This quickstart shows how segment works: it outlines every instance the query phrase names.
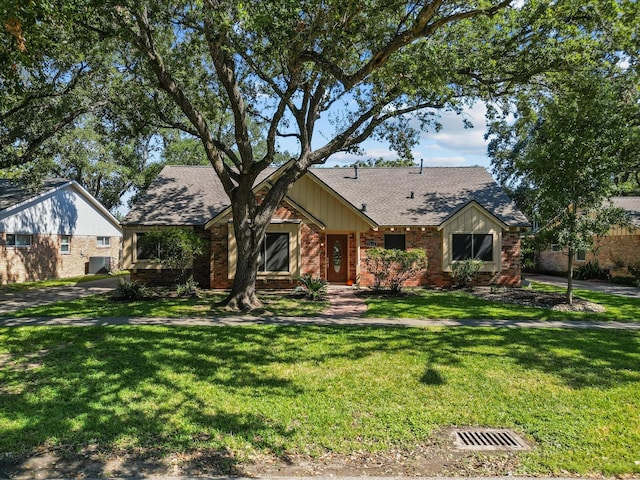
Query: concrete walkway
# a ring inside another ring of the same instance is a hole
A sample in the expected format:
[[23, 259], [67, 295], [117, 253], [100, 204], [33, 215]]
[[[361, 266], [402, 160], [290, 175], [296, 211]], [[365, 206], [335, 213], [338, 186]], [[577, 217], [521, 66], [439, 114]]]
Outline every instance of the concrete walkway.
[[342, 318], [346, 317], [355, 318], [361, 317], [367, 310], [366, 302], [360, 297], [356, 295], [356, 291], [353, 287], [337, 286], [328, 286], [328, 297], [330, 304], [329, 308], [322, 313], [322, 318]]
[[12, 292], [13, 291], [0, 291], [0, 314], [10, 313], [23, 308], [34, 306], [40, 306], [59, 301], [72, 300], [86, 296], [110, 292], [117, 286], [120, 280], [127, 277], [119, 276], [114, 277], [105, 278], [83, 282], [70, 286], [38, 288]]
[[8, 317], [0, 318], [0, 327], [37, 326], [76, 326], [80, 327], [93, 326], [122, 325], [202, 326], [216, 327], [223, 326], [272, 325], [294, 326], [299, 325], [322, 326], [391, 327], [490, 327], [513, 328], [560, 329], [636, 330], [640, 330], [640, 322], [590, 321], [546, 321], [490, 319], [437, 319], [365, 318], [344, 316], [329, 317], [325, 316], [311, 317], [279, 317], [229, 316], [227, 317], [181, 317], [177, 318], [157, 317], [107, 317], [85, 318], [14, 318]]
[[[600, 292], [615, 295], [633, 298], [640, 298], [640, 288], [598, 281], [588, 281], [574, 280], [573, 285], [574, 289], [579, 289]], [[567, 277], [562, 277], [546, 275], [530, 274], [528, 273], [524, 275], [526, 280], [538, 282], [566, 288], [567, 284]]]

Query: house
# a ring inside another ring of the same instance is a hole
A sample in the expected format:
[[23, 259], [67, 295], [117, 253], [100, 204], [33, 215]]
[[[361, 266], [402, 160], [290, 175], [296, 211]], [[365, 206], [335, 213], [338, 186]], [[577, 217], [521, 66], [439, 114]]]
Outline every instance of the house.
[[[507, 285], [520, 285], [520, 232], [530, 224], [483, 167], [432, 168], [398, 167], [394, 168], [315, 168], [310, 170], [294, 185], [274, 216], [263, 244], [264, 254], [258, 269], [258, 287], [293, 287], [297, 276], [307, 274], [323, 278], [332, 283], [372, 285], [373, 279], [366, 269], [367, 249], [374, 247], [426, 250], [429, 263], [428, 270], [406, 284], [443, 286], [451, 284], [452, 262], [472, 257], [484, 259], [480, 282]], [[124, 219], [124, 266], [132, 271], [132, 278], [146, 283], [169, 284], [174, 276], [148, 259], [143, 249], [138, 248], [137, 239], [147, 231], [179, 226], [191, 228], [206, 241], [207, 249], [204, 255], [194, 263], [194, 278], [202, 286], [225, 289], [231, 285], [235, 271], [236, 253], [230, 203], [213, 169], [207, 166], [167, 166]], [[270, 178], [278, 172], [270, 168], [254, 187], [257, 194], [270, 186]]]
[[76, 182], [63, 179], [46, 180], [38, 191], [31, 191], [9, 180], [0, 179], [0, 284], [84, 275], [106, 269], [119, 267], [122, 238], [122, 231], [117, 219], [83, 188]]
[[[601, 268], [608, 270], [613, 275], [623, 276], [627, 273], [621, 265], [640, 264], [640, 197], [611, 197], [611, 205], [622, 209], [629, 215], [630, 223], [629, 227], [612, 227], [606, 235], [594, 239], [594, 248], [590, 251], [582, 251], [576, 252], [574, 260], [574, 268], [576, 269], [589, 262], [597, 262]], [[539, 271], [554, 273], [565, 273], [567, 269], [567, 253], [559, 245], [553, 244], [546, 249], [539, 252], [537, 256], [537, 267]]]

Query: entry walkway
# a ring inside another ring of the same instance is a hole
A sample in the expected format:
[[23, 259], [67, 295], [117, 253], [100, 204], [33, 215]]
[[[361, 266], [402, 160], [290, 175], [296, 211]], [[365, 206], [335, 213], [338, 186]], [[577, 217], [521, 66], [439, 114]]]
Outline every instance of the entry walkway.
[[353, 287], [339, 286], [328, 286], [328, 297], [330, 304], [329, 308], [323, 312], [321, 316], [325, 318], [359, 318], [366, 312], [367, 306], [364, 300], [357, 295]]

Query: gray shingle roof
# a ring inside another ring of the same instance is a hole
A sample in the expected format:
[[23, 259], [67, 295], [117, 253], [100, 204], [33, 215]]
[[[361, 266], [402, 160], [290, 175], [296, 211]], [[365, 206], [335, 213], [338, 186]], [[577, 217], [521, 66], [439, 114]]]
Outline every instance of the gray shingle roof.
[[203, 225], [230, 204], [221, 183], [212, 167], [208, 166], [165, 166], [161, 172], [142, 196], [137, 200], [135, 205], [123, 219], [121, 224], [168, 225]]
[[622, 209], [629, 213], [631, 219], [631, 223], [636, 227], [640, 228], [640, 197], [613, 197], [611, 200], [613, 205]]
[[326, 169], [322, 168], [313, 169], [312, 173], [336, 191], [357, 208], [361, 208], [364, 202], [366, 206], [366, 214], [380, 225], [398, 225], [403, 226], [426, 225], [440, 225], [456, 212], [474, 200], [506, 224], [512, 226], [528, 226], [529, 222], [494, 180], [484, 167], [427, 167], [420, 175], [420, 169], [415, 167], [390, 167], [388, 168], [359, 168], [357, 180], [353, 169], [337, 168]]
[[40, 194], [57, 188], [65, 184], [70, 183], [68, 179], [57, 178], [45, 180], [40, 187], [35, 190], [31, 190], [11, 180], [4, 179], [0, 179], [0, 212], [30, 199]]
[[[379, 225], [411, 226], [416, 225], [439, 225], [470, 202], [474, 200], [506, 224], [512, 226], [526, 226], [530, 223], [495, 182], [489, 173], [482, 167], [426, 167], [422, 175], [416, 167], [388, 168], [359, 168], [358, 180], [354, 178], [354, 170], [349, 168], [315, 168], [310, 171], [322, 182], [358, 209], [367, 204], [366, 215]], [[122, 224], [169, 225], [203, 225], [229, 206], [229, 201], [213, 169], [208, 166], [166, 166], [125, 218]], [[276, 169], [269, 169], [266, 173], [271, 174]]]

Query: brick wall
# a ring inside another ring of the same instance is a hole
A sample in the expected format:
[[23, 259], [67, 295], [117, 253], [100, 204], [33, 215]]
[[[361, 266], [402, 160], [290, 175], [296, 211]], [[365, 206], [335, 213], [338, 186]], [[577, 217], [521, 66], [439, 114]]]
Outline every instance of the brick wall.
[[[300, 259], [300, 275], [324, 276], [325, 262], [325, 234], [317, 226], [304, 223], [304, 217], [292, 207], [284, 206], [278, 209], [273, 217], [278, 219], [301, 220], [300, 233], [301, 254]], [[209, 284], [211, 288], [230, 288], [234, 280], [229, 278], [229, 268], [228, 233], [233, 224], [225, 223], [213, 226], [210, 230], [210, 235], [209, 239], [211, 256], [210, 261], [210, 279]], [[263, 277], [259, 275], [255, 288], [267, 289], [292, 288], [298, 285], [298, 281], [292, 276], [284, 278]]]
[[[451, 273], [442, 271], [443, 252], [442, 247], [442, 232], [435, 227], [419, 227], [408, 230], [401, 228], [396, 228], [392, 231], [387, 228], [381, 228], [377, 231], [366, 232], [361, 234], [361, 266], [360, 285], [368, 286], [373, 284], [373, 276], [367, 271], [366, 264], [368, 245], [373, 244], [379, 247], [384, 247], [384, 234], [390, 234], [405, 233], [406, 249], [420, 248], [426, 251], [428, 262], [427, 270], [405, 282], [405, 286], [431, 286], [446, 287], [452, 285]], [[520, 238], [517, 232], [503, 232], [501, 259], [501, 271], [495, 274], [486, 271], [479, 274], [475, 283], [485, 285], [492, 283], [508, 286], [518, 286], [521, 280], [520, 261]]]
[[[630, 235], [608, 236], [599, 238], [595, 243], [594, 251], [588, 251], [584, 261], [579, 261], [574, 259], [574, 270], [579, 268], [582, 265], [590, 261], [597, 261], [601, 268], [609, 269], [612, 276], [624, 276], [628, 274], [625, 268], [616, 268], [616, 264], [621, 263], [625, 265], [633, 263], [640, 262], [640, 234], [636, 235]], [[565, 251], [553, 252], [550, 249], [539, 252], [537, 256], [537, 268], [542, 271], [562, 273], [565, 273], [567, 269], [567, 257]]]
[[85, 275], [88, 271], [89, 263], [89, 257], [112, 257], [112, 269], [119, 269], [121, 264], [121, 238], [111, 237], [109, 247], [99, 247], [95, 236], [71, 236], [70, 240], [69, 253], [60, 253], [61, 235], [32, 235], [32, 244], [28, 247], [6, 247], [6, 234], [1, 234], [0, 253], [0, 284], [79, 276]]

